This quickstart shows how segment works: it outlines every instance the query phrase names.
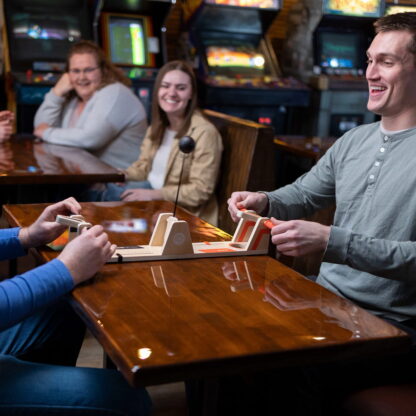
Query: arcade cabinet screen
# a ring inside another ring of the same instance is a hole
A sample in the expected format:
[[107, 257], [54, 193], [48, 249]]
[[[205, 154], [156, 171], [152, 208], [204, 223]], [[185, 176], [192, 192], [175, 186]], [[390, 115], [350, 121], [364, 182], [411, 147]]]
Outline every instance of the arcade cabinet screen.
[[409, 12], [416, 12], [416, 6], [407, 6], [391, 5], [387, 5], [386, 8], [386, 13], [384, 14], [389, 15], [398, 13]]
[[13, 54], [14, 59], [18, 61], [25, 60], [60, 60], [65, 61], [68, 50], [71, 44], [81, 39], [82, 35], [79, 19], [75, 16], [71, 16], [64, 13], [62, 16], [52, 16], [47, 15], [22, 13], [14, 13], [11, 18], [11, 30]]
[[346, 68], [355, 69], [360, 67], [359, 63], [358, 54], [360, 50], [360, 37], [355, 33], [320, 32], [319, 35], [318, 42], [320, 54], [319, 58], [320, 60], [319, 65], [323, 68], [330, 68], [334, 69], [341, 68]]
[[229, 47], [209, 46], [206, 50], [207, 61], [211, 71], [217, 75], [229, 76], [234, 77], [237, 73], [245, 77], [253, 77], [262, 76], [264, 72], [265, 62], [264, 56], [256, 51], [253, 47]]
[[147, 39], [148, 41], [148, 21], [146, 16], [129, 16], [107, 15], [106, 19], [107, 23], [105, 28], [106, 32], [106, 40], [107, 52], [112, 62], [116, 64], [131, 66], [143, 66], [150, 65], [151, 58], [148, 52]]
[[382, 14], [382, 9], [383, 5], [382, 0], [324, 0], [323, 7], [323, 13], [326, 14], [343, 15], [369, 17], [380, 17]]
[[205, 0], [206, 3], [220, 5], [229, 6], [242, 7], [253, 8], [276, 9], [280, 9], [280, 0]]

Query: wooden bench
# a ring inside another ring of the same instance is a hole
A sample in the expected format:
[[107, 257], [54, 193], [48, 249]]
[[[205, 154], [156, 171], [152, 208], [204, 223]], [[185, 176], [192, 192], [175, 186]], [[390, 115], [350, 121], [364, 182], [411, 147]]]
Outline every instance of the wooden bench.
[[216, 192], [219, 208], [218, 227], [230, 233], [234, 232], [235, 226], [228, 212], [227, 201], [233, 191], [269, 191], [275, 188], [276, 182], [274, 132], [272, 128], [250, 121], [227, 115], [210, 110], [204, 110], [204, 114], [216, 127], [222, 136], [224, 149], [219, 180]]

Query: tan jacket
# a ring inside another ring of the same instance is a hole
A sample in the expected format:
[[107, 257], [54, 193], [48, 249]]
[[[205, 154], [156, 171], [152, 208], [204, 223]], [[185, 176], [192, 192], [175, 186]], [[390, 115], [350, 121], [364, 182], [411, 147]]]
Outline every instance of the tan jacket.
[[[196, 144], [193, 152], [185, 156], [184, 167], [181, 186], [177, 203], [191, 212], [214, 225], [217, 225], [218, 213], [218, 205], [214, 194], [219, 172], [223, 147], [221, 137], [216, 128], [196, 110], [191, 119], [190, 126], [186, 134], [194, 139]], [[146, 180], [152, 166], [153, 160], [159, 146], [150, 139], [150, 126], [147, 131], [141, 147], [140, 158], [127, 169], [127, 180], [133, 180], [137, 181]], [[183, 153], [178, 148], [179, 139], [175, 139], [169, 156], [164, 184], [161, 189], [164, 199], [170, 201], [175, 201], [182, 164]]]

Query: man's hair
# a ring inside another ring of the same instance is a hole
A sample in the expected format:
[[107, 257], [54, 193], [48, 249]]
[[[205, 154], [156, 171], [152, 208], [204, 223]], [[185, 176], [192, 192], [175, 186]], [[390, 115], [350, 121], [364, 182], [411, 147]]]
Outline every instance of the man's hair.
[[385, 16], [379, 19], [374, 23], [375, 31], [377, 34], [380, 33], [392, 31], [409, 31], [412, 35], [412, 39], [408, 45], [408, 49], [414, 56], [416, 63], [416, 12], [404, 12]]

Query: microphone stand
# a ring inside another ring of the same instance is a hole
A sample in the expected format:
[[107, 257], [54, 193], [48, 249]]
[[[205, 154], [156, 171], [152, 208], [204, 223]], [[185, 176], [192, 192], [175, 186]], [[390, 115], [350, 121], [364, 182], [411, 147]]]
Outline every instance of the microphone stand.
[[179, 179], [177, 191], [174, 208], [173, 215], [175, 218], [180, 187], [181, 185], [182, 177], [184, 166], [185, 156], [193, 151], [195, 147], [195, 142], [193, 138], [189, 136], [183, 136], [179, 141], [179, 148], [180, 150], [183, 154], [182, 165]]
[[180, 187], [181, 185], [182, 175], [184, 167], [185, 155], [182, 155], [182, 165], [179, 180], [178, 185], [175, 202], [173, 214], [173, 217], [175, 217], [177, 205], [179, 193]]

